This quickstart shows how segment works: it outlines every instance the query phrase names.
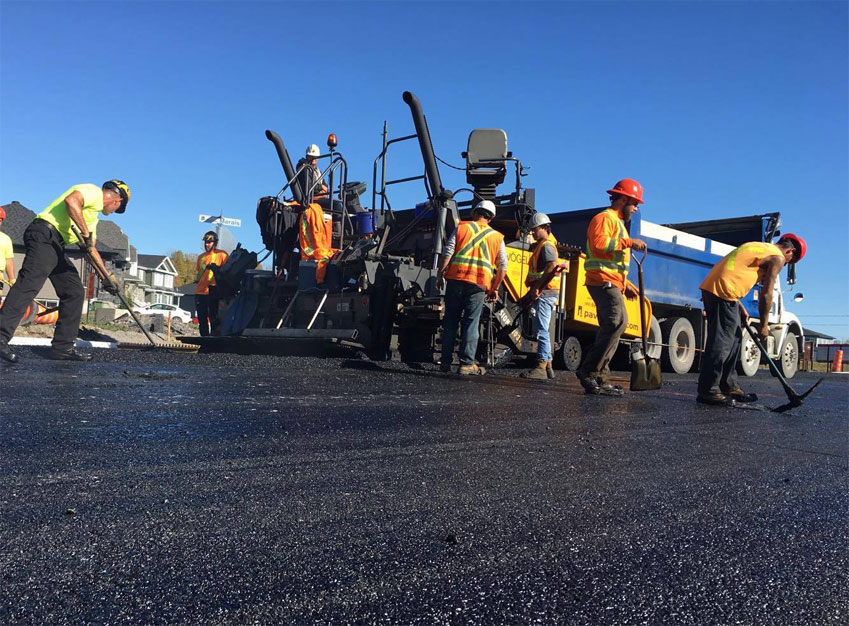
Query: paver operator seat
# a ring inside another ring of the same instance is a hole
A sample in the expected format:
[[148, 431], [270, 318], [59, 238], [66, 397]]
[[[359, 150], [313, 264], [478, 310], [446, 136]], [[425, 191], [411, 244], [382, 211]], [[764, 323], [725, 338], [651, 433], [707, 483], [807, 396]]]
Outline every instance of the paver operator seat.
[[505, 131], [501, 129], [475, 129], [470, 133], [466, 152], [461, 154], [466, 160], [466, 174], [467, 182], [472, 185], [477, 193], [484, 199], [493, 199], [496, 194], [496, 189], [504, 180], [506, 173], [506, 165], [505, 160], [513, 156], [507, 149], [507, 136]]

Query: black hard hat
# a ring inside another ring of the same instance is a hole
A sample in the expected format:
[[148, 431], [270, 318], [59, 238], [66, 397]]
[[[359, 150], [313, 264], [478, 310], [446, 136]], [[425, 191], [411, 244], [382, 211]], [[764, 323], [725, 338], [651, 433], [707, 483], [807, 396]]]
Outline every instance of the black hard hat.
[[122, 203], [116, 211], [116, 213], [124, 213], [126, 210], [127, 204], [130, 198], [130, 191], [128, 185], [123, 181], [117, 179], [113, 179], [103, 183], [102, 188], [111, 190], [119, 194], [122, 199]]
[[204, 242], [211, 241], [215, 243], [219, 242], [218, 236], [215, 231], [209, 231], [204, 234], [202, 239]]

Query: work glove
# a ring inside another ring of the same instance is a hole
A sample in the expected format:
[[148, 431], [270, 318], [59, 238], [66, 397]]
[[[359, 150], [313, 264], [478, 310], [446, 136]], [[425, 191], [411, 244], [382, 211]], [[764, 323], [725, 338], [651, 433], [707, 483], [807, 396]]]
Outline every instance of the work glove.
[[120, 290], [120, 285], [114, 275], [110, 273], [102, 283], [105, 290], [112, 295], [118, 296]]
[[82, 241], [87, 251], [91, 251], [95, 248], [95, 244], [93, 236], [90, 232], [88, 235], [81, 235]]

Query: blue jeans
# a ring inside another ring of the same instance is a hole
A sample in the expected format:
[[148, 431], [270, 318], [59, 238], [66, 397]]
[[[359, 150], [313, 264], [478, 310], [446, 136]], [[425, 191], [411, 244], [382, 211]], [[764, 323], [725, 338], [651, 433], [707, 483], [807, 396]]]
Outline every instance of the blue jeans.
[[534, 302], [533, 307], [535, 312], [534, 325], [534, 332], [537, 338], [537, 356], [539, 361], [547, 362], [552, 360], [552, 350], [549, 330], [552, 312], [556, 305], [557, 301], [557, 297], [540, 297]]
[[479, 322], [486, 294], [483, 288], [473, 283], [450, 279], [446, 281], [445, 300], [445, 309], [442, 334], [442, 365], [448, 365], [452, 364], [452, 359], [458, 324], [461, 324], [461, 333], [459, 359], [461, 365], [475, 365], [475, 357], [479, 336]]

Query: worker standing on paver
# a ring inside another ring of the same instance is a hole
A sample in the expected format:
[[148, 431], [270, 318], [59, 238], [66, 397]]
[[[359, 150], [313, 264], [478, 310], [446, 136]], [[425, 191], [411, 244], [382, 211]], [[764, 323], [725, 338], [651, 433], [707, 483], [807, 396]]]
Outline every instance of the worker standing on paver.
[[784, 234], [776, 244], [762, 242], [750, 242], [737, 247], [715, 265], [700, 286], [707, 320], [707, 337], [699, 373], [697, 402], [712, 405], [732, 405], [736, 402], [753, 402], [757, 400], [756, 394], [744, 392], [737, 383], [736, 368], [742, 340], [741, 319], [747, 324], [749, 316], [740, 301], [758, 281], [762, 286], [758, 303], [760, 323], [759, 336], [764, 343], [769, 335], [768, 317], [772, 306], [773, 291], [778, 275], [785, 264], [798, 262], [806, 253], [806, 242], [795, 234]]
[[[93, 184], [75, 185], [62, 194], [37, 216], [24, 232], [25, 256], [18, 278], [0, 310], [0, 358], [13, 363], [19, 359], [8, 345], [26, 309], [46, 281], [50, 280], [59, 298], [58, 320], [55, 329], [50, 357], [59, 360], [88, 361], [92, 356], [77, 351], [74, 346], [80, 323], [85, 292], [79, 275], [64, 247], [80, 241], [72, 229], [78, 229], [89, 257], [105, 269], [103, 262], [96, 248], [96, 227], [100, 214], [124, 213], [130, 197], [130, 190], [124, 181], [113, 179], [99, 187]], [[108, 275], [102, 286], [111, 294], [119, 294], [120, 286], [112, 273]]]
[[[14, 283], [16, 278], [14, 262], [14, 256], [13, 245], [11, 239], [6, 233], [0, 232], [0, 276], [6, 281], [10, 283]], [[0, 227], [1, 229], [6, 218], [6, 213], [4, 207], [0, 206]], [[0, 282], [0, 291], [4, 289], [4, 284]]]
[[220, 331], [220, 323], [218, 315], [219, 305], [215, 276], [209, 266], [214, 265], [221, 268], [230, 256], [226, 252], [216, 248], [219, 239], [216, 231], [208, 231], [203, 237], [204, 252], [198, 256], [196, 264], [196, 280], [195, 299], [200, 336], [218, 335]]
[[533, 303], [534, 319], [534, 331], [537, 342], [537, 362], [535, 367], [521, 376], [525, 378], [544, 380], [553, 379], [552, 348], [549, 329], [552, 313], [557, 303], [561, 279], [557, 270], [558, 256], [555, 239], [551, 232], [551, 220], [545, 213], [535, 213], [531, 220], [531, 233], [536, 243], [530, 258], [526, 285], [530, 288], [526, 296]]
[[609, 365], [628, 322], [623, 293], [628, 299], [638, 298], [639, 291], [627, 278], [630, 259], [630, 249], [641, 251], [646, 249], [646, 244], [642, 240], [629, 238], [626, 225], [643, 201], [643, 187], [634, 179], [623, 179], [607, 192], [610, 197], [610, 207], [595, 216], [589, 224], [587, 236], [587, 258], [585, 264], [586, 286], [596, 306], [599, 329], [593, 345], [588, 352], [576, 374], [586, 394], [622, 395], [622, 388], [609, 383]]
[[491, 200], [483, 200], [474, 207], [471, 220], [461, 222], [445, 244], [437, 274], [436, 286], [440, 291], [445, 285], [445, 309], [443, 321], [441, 371], [450, 372], [458, 324], [461, 328], [459, 359], [460, 363], [458, 373], [464, 375], [478, 375], [486, 373], [484, 369], [476, 364], [475, 357], [479, 335], [479, 323], [484, 301], [496, 301], [498, 290], [508, 267], [507, 255], [503, 235], [488, 226], [496, 212], [495, 206]]
[[315, 203], [326, 198], [328, 190], [317, 163], [320, 154], [320, 150], [317, 144], [310, 144], [306, 149], [304, 158], [300, 159], [297, 164], [297, 169], [299, 173], [297, 179], [297, 184], [301, 184], [304, 199], [311, 198]]

